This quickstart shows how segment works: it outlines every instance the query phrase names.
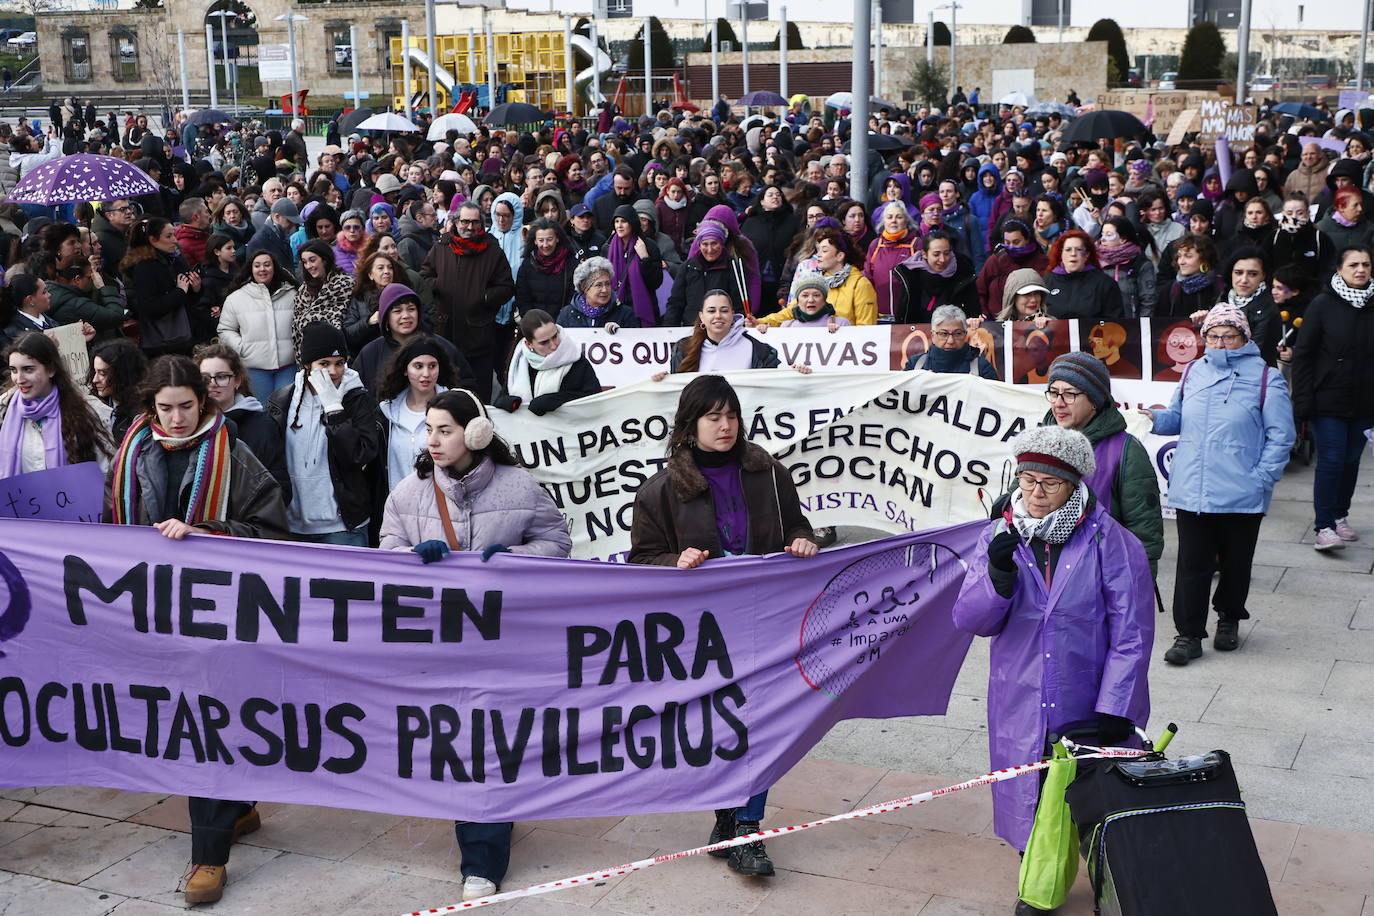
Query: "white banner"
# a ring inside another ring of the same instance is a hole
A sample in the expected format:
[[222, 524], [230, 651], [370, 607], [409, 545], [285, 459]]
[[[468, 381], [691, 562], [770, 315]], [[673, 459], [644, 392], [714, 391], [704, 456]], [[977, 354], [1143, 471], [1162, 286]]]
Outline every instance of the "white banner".
[[[847, 524], [900, 533], [986, 517], [992, 501], [1010, 487], [1013, 467], [1005, 442], [1044, 415], [1045, 403], [1041, 391], [959, 375], [923, 372], [853, 371], [802, 376], [789, 368], [725, 373], [741, 397], [743, 431], [749, 440], [769, 450], [789, 468], [810, 523], [817, 526]], [[676, 373], [659, 382], [644, 382], [574, 401], [541, 418], [524, 411], [493, 414], [498, 431], [548, 491], [570, 522], [576, 557], [623, 561], [628, 549], [635, 491], [667, 463], [666, 447], [680, 390], [696, 376]]]
[[290, 81], [292, 77], [289, 44], [267, 44], [259, 45], [258, 52], [258, 60], [259, 76], [261, 81]]
[[[890, 368], [890, 325], [839, 328], [833, 333], [824, 329], [786, 328], [751, 329], [747, 333], [777, 349], [782, 365], [808, 365], [815, 371], [885, 370]], [[668, 371], [674, 346], [690, 334], [690, 328], [668, 327], [651, 329], [624, 329], [612, 335], [601, 329], [564, 329], [563, 333], [575, 340], [595, 370], [604, 387], [618, 387], [645, 380], [659, 372]]]

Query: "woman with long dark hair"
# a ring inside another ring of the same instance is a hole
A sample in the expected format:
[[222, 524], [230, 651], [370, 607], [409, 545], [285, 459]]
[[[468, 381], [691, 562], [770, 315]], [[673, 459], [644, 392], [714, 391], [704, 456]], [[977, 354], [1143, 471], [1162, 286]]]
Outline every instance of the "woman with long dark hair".
[[201, 288], [201, 278], [178, 253], [178, 244], [172, 222], [161, 217], [152, 217], [135, 224], [129, 237], [128, 249], [120, 265], [121, 274], [125, 278], [130, 308], [138, 319], [141, 346], [150, 357], [171, 353], [188, 354], [194, 342], [191, 316]]
[[109, 430], [109, 408], [80, 390], [69, 374], [55, 344], [44, 333], [32, 332], [19, 337], [7, 348], [5, 357], [10, 388], [0, 395], [0, 478], [90, 461], [97, 461], [103, 469], [108, 468], [113, 446]]
[[[458, 549], [478, 553], [485, 562], [498, 553], [553, 557], [568, 557], [572, 548], [567, 523], [549, 495], [529, 473], [521, 468], [505, 442], [496, 436], [485, 407], [469, 389], [452, 389], [430, 400], [425, 415], [425, 450], [414, 460], [414, 471], [398, 483], [386, 501], [379, 545], [382, 549], [414, 551], [426, 563], [437, 562]], [[464, 900], [474, 900], [496, 893], [509, 865], [514, 823], [455, 822], [455, 833], [460, 852]]]
[[578, 266], [570, 242], [557, 221], [541, 217], [529, 226], [524, 247], [524, 252], [516, 278], [515, 308], [517, 313], [524, 314], [531, 309], [540, 309], [556, 316], [571, 301], [576, 290], [573, 280], [574, 273]]
[[[628, 560], [632, 563], [691, 569], [725, 556], [787, 553], [795, 557], [811, 558], [819, 552], [789, 471], [763, 448], [748, 442], [741, 428], [742, 409], [737, 393], [721, 375], [702, 375], [685, 386], [680, 395], [669, 443], [667, 465], [639, 489], [635, 499]], [[766, 789], [748, 799], [743, 806], [718, 809], [709, 844], [758, 832], [768, 798]], [[730, 868], [744, 876], [774, 875], [774, 867], [761, 840], [709, 854], [728, 859]]]
[[427, 334], [418, 334], [398, 349], [388, 364], [378, 390], [379, 410], [386, 423], [384, 429], [385, 445], [380, 451], [385, 493], [389, 494], [414, 468], [415, 461], [426, 448], [425, 413], [432, 398], [460, 385], [458, 374], [446, 348], [435, 338]]
[[297, 290], [293, 309], [292, 330], [293, 345], [298, 358], [302, 331], [305, 326], [316, 321], [328, 322], [342, 331], [352, 298], [353, 278], [335, 263], [333, 249], [321, 240], [314, 239], [301, 246], [299, 259], [302, 281]]
[[221, 341], [197, 347], [192, 358], [200, 367], [210, 397], [226, 417], [234, 422], [238, 439], [248, 445], [254, 454], [278, 482], [283, 501], [289, 504], [292, 490], [290, 477], [287, 470], [284, 439], [281, 430], [268, 414], [265, 403], [255, 396], [249, 370], [236, 350]]
[[[246, 444], [231, 437], [228, 425], [209, 393], [200, 368], [188, 357], [176, 355], [155, 359], [142, 386], [142, 413], [123, 440], [114, 462], [110, 514], [115, 524], [152, 526], [168, 539], [179, 540], [198, 530], [248, 538], [285, 538], [287, 521], [277, 483]], [[226, 865], [234, 840], [261, 827], [254, 802], [190, 797], [188, 803], [191, 826], [191, 868], [183, 881], [187, 904], [209, 903], [220, 899], [228, 879]], [[147, 481], [166, 481], [164, 487], [145, 487]]]
[[148, 366], [146, 356], [130, 341], [120, 338], [111, 341], [99, 347], [92, 356], [88, 385], [92, 394], [110, 409], [109, 425], [113, 443], [120, 442], [141, 411], [140, 388]]
[[289, 383], [294, 373], [294, 356], [291, 332], [296, 289], [294, 278], [266, 251], [258, 251], [238, 273], [221, 309], [218, 327], [218, 339], [240, 355], [257, 390], [266, 396]]
[[380, 336], [380, 319], [378, 315], [380, 296], [389, 285], [399, 282], [404, 283], [407, 278], [406, 266], [400, 257], [378, 251], [361, 257], [356, 268], [351, 303], [344, 320], [344, 330], [351, 352], [358, 353], [370, 342]]

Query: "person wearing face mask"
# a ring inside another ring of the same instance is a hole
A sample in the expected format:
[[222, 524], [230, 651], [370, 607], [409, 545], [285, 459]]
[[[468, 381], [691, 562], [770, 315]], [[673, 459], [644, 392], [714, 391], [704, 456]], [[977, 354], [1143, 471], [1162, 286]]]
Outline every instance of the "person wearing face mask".
[[268, 410], [284, 436], [288, 468], [293, 484], [293, 497], [288, 512], [289, 528], [295, 540], [351, 546], [367, 546], [372, 496], [365, 468], [377, 457], [381, 442], [382, 421], [375, 402], [356, 371], [347, 367], [347, 346], [342, 330], [327, 322], [312, 322], [302, 330], [298, 370], [294, 383], [280, 389], [269, 398]]
[[1101, 222], [1105, 215], [1105, 209], [1109, 201], [1107, 172], [1097, 169], [1090, 169], [1082, 176], [1082, 185], [1085, 195], [1083, 202], [1073, 211], [1072, 218], [1074, 223], [1091, 238], [1096, 238], [1100, 232]]
[[541, 309], [531, 309], [523, 314], [519, 326], [522, 340], [516, 346], [505, 380], [504, 390], [494, 398], [494, 406], [512, 412], [524, 406], [537, 416], [543, 416], [574, 400], [601, 392], [601, 385], [593, 368], [571, 336], [564, 335], [549, 313]]
[[1045, 253], [1035, 241], [1030, 225], [1018, 220], [1008, 220], [1003, 223], [1001, 243], [990, 255], [979, 272], [975, 285], [984, 317], [993, 317], [1004, 304], [1003, 293], [1009, 276], [1016, 271], [1028, 269], [1034, 270], [1037, 277], [1048, 268], [1048, 259]]
[[1083, 230], [1071, 230], [1061, 235], [1049, 253], [1050, 268], [1042, 277], [1050, 293], [1047, 298], [1049, 316], [1061, 319], [1069, 318], [1119, 320], [1127, 317], [1120, 287], [1101, 266], [1093, 240]]
[[1131, 317], [1148, 317], [1154, 314], [1157, 294], [1155, 266], [1149, 255], [1153, 253], [1152, 242], [1147, 235], [1147, 248], [1143, 250], [1135, 225], [1125, 217], [1111, 217], [1103, 223], [1097, 246], [1097, 252], [1104, 272], [1110, 275], [1119, 288], [1127, 315]]
[[1185, 665], [1202, 655], [1201, 641], [1207, 636], [1208, 599], [1215, 573], [1220, 574], [1211, 602], [1218, 616], [1213, 647], [1222, 652], [1239, 648], [1238, 622], [1250, 618], [1246, 608], [1254, 550], [1274, 486], [1283, 474], [1296, 434], [1287, 384], [1279, 372], [1266, 365], [1251, 337], [1243, 311], [1225, 302], [1210, 309], [1202, 325], [1206, 352], [1186, 368], [1167, 409], [1141, 411], [1151, 417], [1154, 434], [1179, 436], [1170, 478], [1169, 498], [1177, 513], [1178, 551], [1173, 608], [1177, 637], [1163, 659], [1172, 665]]
[[957, 305], [969, 318], [981, 314], [970, 259], [956, 250], [949, 235], [941, 230], [935, 230], [921, 237], [918, 251], [892, 271], [893, 303], [893, 321], [898, 324], [923, 323], [942, 305]]
[[1348, 518], [1363, 453], [1368, 444], [1364, 434], [1374, 425], [1374, 361], [1369, 358], [1374, 349], [1374, 286], [1371, 282], [1371, 247], [1365, 245], [1343, 248], [1337, 256], [1337, 269], [1324, 289], [1307, 307], [1301, 332], [1293, 351], [1292, 373], [1295, 415], [1309, 422], [1318, 453], [1313, 485], [1315, 548], [1320, 551], [1336, 550], [1359, 537]]
[[[358, 373], [367, 389], [375, 395], [379, 390], [386, 368], [397, 351], [416, 337], [433, 333], [427, 312], [418, 294], [406, 284], [391, 283], [379, 294], [377, 311], [380, 336], [368, 343], [354, 359], [352, 366]], [[473, 370], [459, 348], [445, 338], [436, 337], [447, 358], [454, 366], [462, 386], [470, 388], [475, 382]]]
[[[1056, 425], [1028, 428], [1009, 443], [1015, 462], [1015, 487], [997, 503], [972, 555], [953, 613], [954, 625], [975, 635], [991, 637], [987, 713], [990, 762], [994, 770], [1044, 756], [1050, 736], [1082, 731], [1096, 732], [1087, 743], [1113, 746], [1132, 740], [1134, 726], [1149, 720], [1149, 659], [1154, 633], [1154, 606], [1149, 565], [1139, 540], [1109, 515], [1086, 481], [1097, 471], [1092, 446], [1082, 433]], [[1018, 851], [1027, 848], [1040, 790], [1035, 778], [1002, 781], [992, 786], [995, 833]], [[1014, 913], [1023, 916], [1045, 912], [1019, 900]]]
[[1324, 270], [1329, 270], [1336, 250], [1333, 241], [1310, 222], [1307, 200], [1300, 194], [1290, 193], [1284, 199], [1277, 226], [1273, 230], [1269, 240], [1269, 247], [1274, 265], [1296, 265], [1306, 274], [1315, 277]]
[[1373, 225], [1365, 211], [1363, 196], [1358, 188], [1346, 186], [1335, 192], [1333, 205], [1324, 218], [1318, 221], [1317, 227], [1330, 238], [1335, 251], [1358, 245], [1366, 245], [1370, 243]]

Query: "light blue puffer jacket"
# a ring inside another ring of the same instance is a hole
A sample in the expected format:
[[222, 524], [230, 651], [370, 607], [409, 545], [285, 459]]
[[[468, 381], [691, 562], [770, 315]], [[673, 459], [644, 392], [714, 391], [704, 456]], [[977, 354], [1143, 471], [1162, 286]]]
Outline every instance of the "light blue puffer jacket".
[[[1155, 412], [1153, 427], [1155, 434], [1180, 436], [1170, 471], [1168, 501], [1174, 508], [1199, 513], [1266, 513], [1274, 486], [1281, 477], [1296, 435], [1288, 387], [1278, 370], [1267, 368], [1255, 343], [1248, 342], [1238, 350], [1210, 349], [1189, 367], [1167, 410]], [[1261, 408], [1261, 385], [1267, 386]]]

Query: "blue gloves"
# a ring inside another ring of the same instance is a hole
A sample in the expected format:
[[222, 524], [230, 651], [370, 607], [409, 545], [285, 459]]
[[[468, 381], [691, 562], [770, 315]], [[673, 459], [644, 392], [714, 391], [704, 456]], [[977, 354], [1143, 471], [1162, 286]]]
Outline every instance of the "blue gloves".
[[412, 551], [420, 556], [424, 564], [429, 564], [440, 560], [449, 555], [451, 551], [447, 543], [436, 539], [432, 539], [420, 543], [412, 547]]
[[494, 554], [503, 552], [508, 554], [510, 550], [507, 546], [499, 544], [494, 544], [484, 549], [481, 556], [482, 562], [488, 562]]

